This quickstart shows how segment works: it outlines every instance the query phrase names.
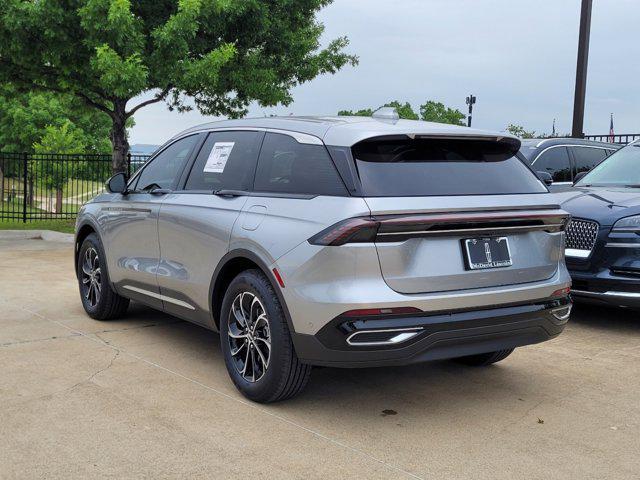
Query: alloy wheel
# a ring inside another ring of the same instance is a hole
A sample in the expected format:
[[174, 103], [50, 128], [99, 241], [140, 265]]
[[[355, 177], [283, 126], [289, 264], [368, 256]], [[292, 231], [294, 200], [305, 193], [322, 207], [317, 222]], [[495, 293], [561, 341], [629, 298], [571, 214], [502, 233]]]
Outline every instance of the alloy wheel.
[[94, 247], [89, 247], [85, 252], [82, 264], [82, 289], [84, 297], [91, 307], [95, 307], [100, 301], [102, 289], [102, 277], [98, 253]]
[[228, 324], [228, 339], [233, 364], [240, 375], [247, 381], [256, 382], [265, 374], [269, 366], [271, 350], [271, 339], [269, 322], [265, 308], [257, 296], [250, 292], [242, 292], [235, 297], [229, 313]]

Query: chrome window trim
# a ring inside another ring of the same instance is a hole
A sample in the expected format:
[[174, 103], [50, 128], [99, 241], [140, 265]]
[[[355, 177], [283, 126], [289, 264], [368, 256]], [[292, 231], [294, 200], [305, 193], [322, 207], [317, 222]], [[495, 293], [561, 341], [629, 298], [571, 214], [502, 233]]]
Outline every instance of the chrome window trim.
[[230, 131], [251, 131], [273, 133], [287, 135], [295, 139], [299, 143], [303, 144], [324, 145], [324, 142], [319, 137], [309, 134], [288, 130], [260, 127], [220, 127], [216, 128], [211, 128], [193, 131], [181, 136], [173, 138], [171, 144], [178, 140], [194, 133], [206, 133]]
[[[571, 147], [584, 148], [588, 148], [604, 150], [608, 150], [607, 148], [598, 146], [587, 145], [565, 144], [558, 145], [553, 145], [545, 148], [538, 154], [536, 156], [534, 160], [532, 160], [531, 165], [533, 166], [538, 159], [547, 151], [554, 148], [558, 148], [563, 147], [567, 148]], [[572, 182], [567, 182], [570, 183]]]

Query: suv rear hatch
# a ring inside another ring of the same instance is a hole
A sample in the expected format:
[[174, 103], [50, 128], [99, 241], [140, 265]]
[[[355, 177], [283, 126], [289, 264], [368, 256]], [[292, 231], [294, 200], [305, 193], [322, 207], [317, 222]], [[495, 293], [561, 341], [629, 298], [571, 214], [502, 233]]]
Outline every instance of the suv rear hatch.
[[376, 224], [375, 241], [382, 274], [387, 284], [396, 291], [406, 293], [441, 292], [528, 283], [551, 278], [556, 272], [563, 253], [563, 234], [568, 216], [551, 201], [546, 188], [533, 173], [517, 156], [519, 140], [508, 137], [426, 137], [401, 135], [368, 139], [357, 144], [351, 150], [362, 186], [362, 192], [371, 210], [372, 219]]

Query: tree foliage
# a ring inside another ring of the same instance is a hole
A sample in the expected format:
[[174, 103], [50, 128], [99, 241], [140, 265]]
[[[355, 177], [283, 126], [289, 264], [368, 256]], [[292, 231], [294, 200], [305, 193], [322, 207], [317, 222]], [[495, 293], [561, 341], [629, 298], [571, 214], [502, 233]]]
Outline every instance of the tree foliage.
[[109, 134], [110, 123], [107, 117], [93, 109], [89, 108], [74, 96], [47, 92], [33, 92], [21, 93], [11, 84], [0, 85], [0, 151], [34, 153], [34, 144], [41, 141], [47, 133], [47, 128], [58, 128], [68, 124], [67, 129], [80, 138], [85, 148], [84, 153], [105, 153], [110, 151]]
[[[3, 8], [0, 12], [0, 83], [9, 82], [24, 90], [40, 89], [72, 94], [110, 118], [114, 170], [122, 171], [127, 150], [126, 122], [137, 110], [152, 103], [165, 101], [171, 109], [188, 110], [191, 106], [184, 100], [191, 97], [201, 113], [237, 117], [244, 115], [250, 102], [256, 101], [265, 107], [292, 102], [291, 88], [325, 73], [334, 73], [346, 64], [355, 64], [358, 58], [343, 52], [349, 41], [344, 37], [336, 38], [321, 49], [319, 40], [324, 28], [315, 18], [317, 12], [332, 0], [155, 0], [3, 0]], [[150, 98], [133, 105], [128, 105], [131, 99], [144, 93]]]
[[525, 139], [536, 138], [536, 131], [527, 131], [523, 126], [514, 124], [510, 124], [506, 127], [506, 131], [515, 136]]
[[456, 109], [446, 107], [443, 103], [430, 100], [420, 106], [420, 119], [427, 121], [456, 125], [465, 125], [465, 114]]
[[[456, 109], [447, 107], [442, 103], [429, 100], [419, 107], [419, 114], [415, 112], [413, 108], [409, 102], [402, 103], [396, 100], [387, 103], [377, 108], [388, 107], [394, 107], [402, 119], [417, 120], [421, 120], [458, 125], [464, 125], [465, 114]], [[378, 109], [367, 108], [356, 111], [344, 110], [339, 111], [337, 115], [344, 116], [370, 116]]]

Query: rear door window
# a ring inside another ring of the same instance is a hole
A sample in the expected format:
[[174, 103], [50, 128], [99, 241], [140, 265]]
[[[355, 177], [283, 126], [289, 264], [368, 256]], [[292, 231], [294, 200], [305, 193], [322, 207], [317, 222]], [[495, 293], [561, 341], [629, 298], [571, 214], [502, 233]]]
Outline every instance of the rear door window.
[[352, 149], [364, 195], [381, 197], [400, 196], [477, 195], [529, 193], [546, 193], [547, 189], [517, 155], [517, 146], [510, 142], [501, 142], [494, 140], [460, 139], [408, 139], [404, 136], [400, 138], [373, 138], [356, 144]]
[[576, 167], [576, 173], [587, 172], [600, 163], [607, 157], [607, 153], [606, 149], [585, 147], [570, 147], [573, 154]]
[[566, 146], [561, 146], [559, 147], [553, 147], [546, 150], [538, 157], [537, 157], [532, 166], [533, 170], [538, 171], [546, 172], [550, 174], [554, 182], [572, 182], [572, 172], [570, 160]]
[[249, 190], [251, 185], [263, 133], [255, 131], [222, 131], [209, 134], [193, 165], [185, 186], [185, 190], [208, 190], [212, 191], [224, 189], [235, 190]]
[[316, 145], [300, 143], [289, 135], [273, 133], [267, 133], [259, 156], [254, 185], [254, 190], [260, 192], [341, 196], [347, 195], [346, 189], [324, 145]]

